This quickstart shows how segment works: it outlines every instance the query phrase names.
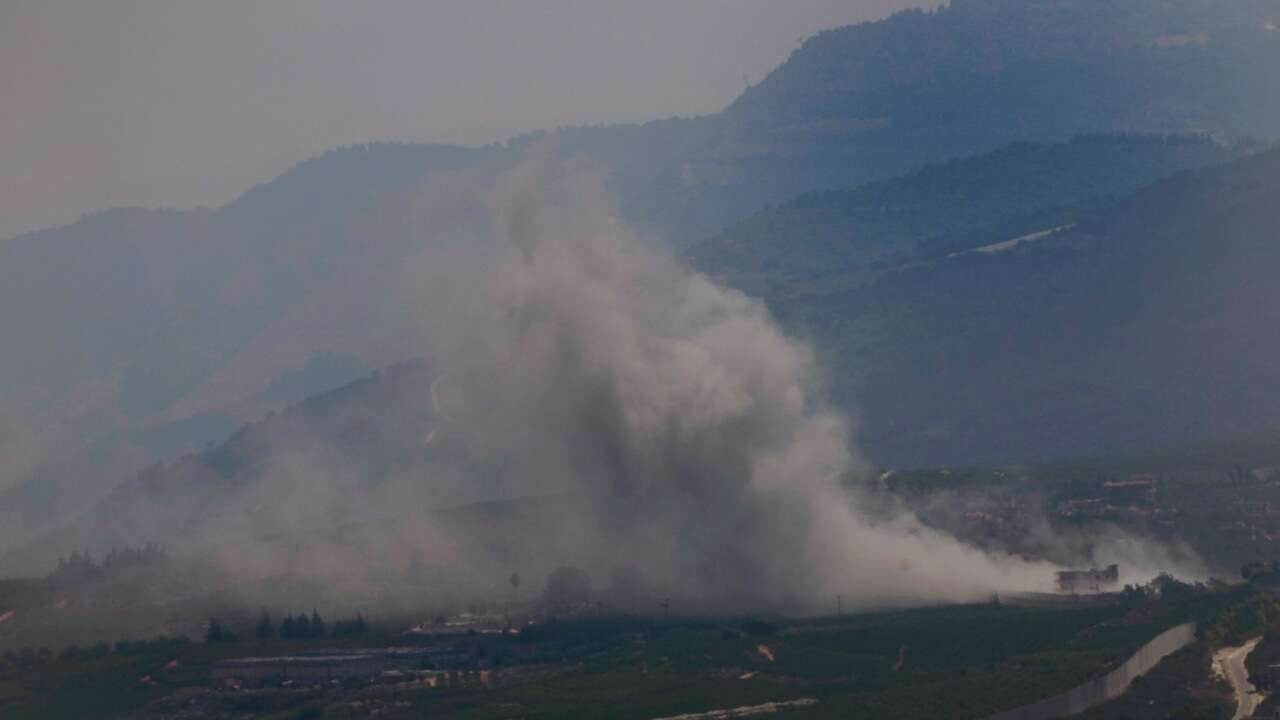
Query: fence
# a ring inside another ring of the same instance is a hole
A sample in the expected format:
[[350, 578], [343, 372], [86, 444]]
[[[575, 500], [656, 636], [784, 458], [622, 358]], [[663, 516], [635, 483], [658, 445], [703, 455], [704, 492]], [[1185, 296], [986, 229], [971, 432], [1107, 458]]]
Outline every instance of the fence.
[[1102, 703], [1118, 698], [1127, 690], [1134, 679], [1148, 672], [1167, 656], [1185, 647], [1194, 640], [1196, 627], [1195, 623], [1187, 623], [1168, 630], [1155, 637], [1121, 665], [1103, 676], [1082, 684], [1064, 693], [1018, 708], [990, 716], [984, 720], [1050, 720], [1075, 715]]

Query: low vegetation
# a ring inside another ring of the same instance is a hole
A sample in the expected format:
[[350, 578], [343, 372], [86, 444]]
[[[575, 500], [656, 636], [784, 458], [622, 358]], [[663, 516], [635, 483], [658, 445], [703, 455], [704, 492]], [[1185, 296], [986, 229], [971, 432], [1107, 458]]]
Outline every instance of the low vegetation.
[[[316, 717], [362, 717], [376, 708], [383, 717], [441, 716], [471, 718], [557, 717], [646, 718], [808, 697], [818, 704], [788, 710], [788, 718], [973, 718], [1033, 701], [1104, 673], [1161, 630], [1193, 618], [1205, 624], [1204, 647], [1258, 631], [1275, 619], [1275, 603], [1244, 586], [1231, 590], [1201, 590], [1157, 597], [1138, 594], [1114, 606], [1076, 610], [1029, 609], [990, 603], [795, 621], [755, 618], [562, 617], [526, 627], [516, 635], [472, 636], [476, 664], [508, 679], [492, 685], [462, 684], [388, 692], [368, 683], [250, 690], [220, 687], [211, 681], [210, 667], [220, 659], [286, 655], [331, 648], [382, 647], [439, 642], [431, 636], [401, 636], [397, 624], [367, 626], [361, 634], [332, 632], [364, 618], [333, 622], [327, 635], [287, 638], [255, 632], [255, 622], [223, 627], [226, 636], [198, 644], [184, 638], [10, 653], [0, 665], [0, 714], [7, 718], [147, 717], [148, 708], [171, 708], [180, 698], [209, 715], [262, 712], [317, 713]], [[1189, 652], [1153, 675], [1145, 687], [1157, 688], [1187, 674], [1198, 656]]]

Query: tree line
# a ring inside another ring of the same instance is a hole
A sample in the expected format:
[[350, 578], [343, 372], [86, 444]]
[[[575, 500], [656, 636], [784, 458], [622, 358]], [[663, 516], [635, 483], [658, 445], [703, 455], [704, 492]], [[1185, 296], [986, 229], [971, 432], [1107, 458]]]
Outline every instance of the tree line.
[[[334, 637], [365, 634], [369, 630], [367, 620], [359, 613], [355, 617], [338, 620], [329, 625], [314, 609], [311, 615], [301, 613], [295, 616], [286, 615], [277, 625], [268, 612], [264, 611], [254, 627], [254, 637], [259, 640], [268, 640], [276, 638], [290, 640], [317, 638], [328, 636]], [[209, 642], [231, 642], [237, 640], [237, 635], [215, 618], [211, 617], [206, 627], [205, 640]]]
[[158, 546], [150, 544], [138, 547], [126, 547], [118, 549], [111, 549], [100, 562], [95, 560], [89, 552], [74, 551], [69, 556], [60, 557], [54, 570], [47, 575], [47, 579], [53, 583], [64, 586], [77, 584], [98, 579], [124, 569], [162, 566], [170, 560], [168, 554]]
[[0, 656], [0, 670], [21, 670], [55, 662], [91, 661], [114, 655], [121, 656], [133, 656], [147, 654], [171, 654], [190, 642], [186, 636], [170, 637], [160, 636], [152, 640], [118, 641], [113, 644], [104, 642], [89, 646], [69, 645], [55, 653], [48, 647], [25, 647], [7, 652]]

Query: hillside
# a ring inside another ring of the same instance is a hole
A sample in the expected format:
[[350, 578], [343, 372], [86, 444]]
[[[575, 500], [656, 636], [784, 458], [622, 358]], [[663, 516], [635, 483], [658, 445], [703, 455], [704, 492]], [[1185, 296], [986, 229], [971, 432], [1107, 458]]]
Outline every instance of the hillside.
[[0, 360], [0, 453], [7, 459], [0, 467], [0, 544], [82, 508], [143, 465], [221, 440], [230, 429], [309, 395], [349, 382], [372, 369], [414, 356], [417, 349], [405, 341], [405, 320], [419, 298], [406, 291], [405, 264], [431, 242], [460, 241], [482, 231], [487, 213], [477, 189], [510, 164], [511, 152], [426, 146], [378, 145], [337, 151], [304, 164], [220, 209], [184, 212], [125, 209], [88, 217], [72, 226], [26, 235], [0, 243], [0, 332], [8, 341]]
[[[1273, 233], [1280, 224], [1280, 151], [1268, 151], [1157, 182], [1086, 217], [1073, 227], [999, 251], [944, 255], [885, 272], [874, 281], [765, 298], [793, 329], [813, 337], [827, 360], [836, 401], [857, 415], [859, 444], [875, 464], [893, 466], [993, 464], [1169, 446], [1280, 427], [1280, 370], [1267, 360], [1280, 351], [1273, 328], [1279, 319], [1280, 248]], [[145, 472], [74, 523], [68, 531], [50, 534], [10, 560], [48, 564], [57, 554], [93, 544], [200, 543], [233, 540], [247, 533], [317, 529], [422, 508], [504, 497], [522, 486], [522, 445], [502, 442], [441, 413], [433, 369], [419, 362], [387, 371], [310, 400], [241, 430], [222, 445]]]
[[[122, 484], [78, 520], [69, 531], [46, 532], [25, 551], [8, 559], [31, 573], [40, 570], [76, 547], [124, 546], [149, 537], [181, 550], [190, 542], [214, 543], [256, 534], [327, 527], [374, 516], [411, 496], [421, 507], [471, 498], [439, 468], [449, 465], [449, 432], [442, 432], [432, 452], [427, 452], [428, 434], [439, 426], [431, 406], [430, 382], [433, 376], [422, 362], [399, 366], [316, 396], [239, 429], [234, 435], [202, 452], [187, 454], [172, 462], [153, 465]], [[424, 473], [432, 476], [432, 483], [422, 483]]]
[[837, 398], [858, 411], [861, 442], [877, 463], [910, 466], [1003, 462], [1171, 444], [1280, 426], [1280, 372], [1272, 360], [1280, 350], [1276, 334], [1280, 248], [1275, 233], [1280, 224], [1280, 151], [1270, 151], [1153, 184], [1077, 226], [997, 252], [960, 254], [890, 272], [870, 285], [767, 297], [772, 308], [796, 331], [814, 338], [826, 352]]
[[[1280, 136], [1280, 100], [1269, 85], [1280, 63], [1272, 0], [1246, 0], [1225, 5], [1207, 0], [1149, 0], [1120, 4], [1058, 0], [960, 0], [935, 12], [904, 12], [883, 21], [828, 31], [809, 39], [788, 61], [718, 115], [632, 125], [566, 128], [480, 149], [384, 143], [334, 151], [300, 165], [222, 208], [171, 211], [118, 209], [87, 217], [75, 224], [0, 241], [0, 333], [7, 341], [0, 367], [0, 545], [81, 511], [142, 465], [204, 447], [261, 414], [421, 353], [411, 338], [422, 299], [413, 260], [428, 246], [466, 243], [486, 230], [485, 192], [528, 150], [584, 159], [603, 176], [630, 220], [680, 248], [689, 247], [764, 208], [809, 191], [851, 188], [930, 164], [1024, 142], [1062, 141], [1084, 131], [1209, 132], [1221, 140]], [[1091, 186], [1090, 175], [1039, 196], [1062, 208], [1094, 193], [1121, 194], [1165, 171], [1212, 162], [1215, 150], [1192, 146], [1163, 159], [1140, 160]], [[956, 220], [1018, 233], [1044, 207], [1024, 198], [983, 207], [964, 217], [941, 214], [925, 230], [941, 243], [968, 243], [967, 237], [940, 233], [935, 222]], [[746, 243], [724, 260], [742, 266], [771, 256], [767, 243]], [[837, 220], [833, 232], [844, 233], [847, 222], [887, 236], [917, 229], [878, 225], [864, 216]], [[832, 269], [799, 262], [781, 267], [789, 285]], [[779, 314], [797, 313], [797, 326], [823, 326], [822, 313], [774, 305]], [[751, 222], [786, 225], [802, 209], [791, 204]], [[776, 301], [775, 277], [734, 280]], [[844, 214], [858, 197], [838, 194], [796, 202], [836, 203], [830, 213]], [[807, 241], [825, 248], [825, 220]], [[831, 292], [850, 278], [840, 261]], [[852, 388], [866, 379], [836, 378]]]
[[776, 207], [767, 208], [724, 232], [693, 247], [687, 254], [694, 266], [750, 294], [773, 299], [865, 284], [895, 268], [1083, 222], [1139, 188], [1180, 171], [1226, 161], [1240, 153], [1203, 137], [1091, 135], [1056, 144], [1019, 143], [991, 153], [924, 168], [905, 177], [871, 183], [855, 189], [808, 193]]
[[1272, 90], [1272, 79], [1280, 66], [1280, 37], [1272, 29], [1280, 9], [1273, 0], [1146, 0], [1118, 3], [1089, 0], [956, 0], [934, 12], [907, 11], [879, 22], [829, 30], [810, 38], [783, 64], [723, 111], [716, 139], [684, 161], [659, 191], [674, 233], [710, 234], [736, 214], [810, 190], [851, 187], [870, 180], [899, 175], [923, 164], [990, 151], [1013, 142], [1059, 141], [1083, 132], [1208, 133], [1227, 141], [1249, 136], [1274, 139], [1280, 130], [1280, 98]]

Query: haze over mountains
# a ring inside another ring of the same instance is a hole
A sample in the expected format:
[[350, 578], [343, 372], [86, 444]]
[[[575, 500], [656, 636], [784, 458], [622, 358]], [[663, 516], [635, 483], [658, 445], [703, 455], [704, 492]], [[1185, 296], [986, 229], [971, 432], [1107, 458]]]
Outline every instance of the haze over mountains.
[[1184, 173], [1143, 189], [1099, 215], [1067, 227], [1045, 224], [1046, 235], [1013, 246], [942, 257], [895, 270], [866, 285], [814, 287], [793, 295], [770, 294], [770, 303], [794, 326], [806, 329], [829, 353], [837, 396], [861, 408], [861, 439], [878, 460], [890, 465], [992, 463], [1033, 460], [1176, 443], [1280, 426], [1280, 408], [1266, 388], [1277, 388], [1274, 279], [1277, 273], [1275, 199], [1280, 191], [1280, 152], [1269, 151], [1222, 166]]
[[[1280, 190], [1280, 151], [1266, 151], [1215, 167], [1187, 171], [1119, 199], [1053, 206], [1053, 212], [1075, 211], [1077, 223], [1009, 247], [986, 241], [1008, 235], [966, 231], [968, 252], [951, 245], [892, 267], [853, 265], [826, 282], [807, 283], [790, 273], [765, 286], [764, 297], [781, 318], [816, 341], [837, 400], [859, 408], [858, 440], [876, 463], [907, 465], [1011, 462], [1192, 441], [1280, 425], [1280, 407], [1258, 387], [1277, 387], [1280, 374], [1267, 359], [1275, 352], [1273, 279], [1280, 271], [1280, 252], [1271, 241]], [[425, 508], [528, 493], [527, 463], [442, 420], [431, 367], [414, 362], [312, 399], [238, 433], [222, 446], [146, 472], [77, 523], [72, 533], [41, 537], [35, 554], [43, 562], [98, 538], [122, 545], [143, 537], [175, 543], [226, 541], [258, 528], [303, 529], [350, 522], [405, 508], [405, 497]], [[1094, 160], [1097, 148], [1168, 149], [1198, 158], [1226, 151], [1201, 140], [1090, 139], [1058, 147], [1027, 146], [1021, 150], [1068, 168], [1061, 155], [1072, 149]], [[961, 167], [987, 168], [994, 159], [985, 156], [950, 167], [964, 188], [976, 187]], [[803, 265], [812, 249], [795, 245], [790, 259]], [[311, 490], [292, 467], [305, 466]], [[1046, 167], [1032, 162], [1026, 181]], [[981, 193], [963, 208], [980, 207]], [[962, 218], [945, 226], [966, 229]]]
[[996, 151], [926, 167], [905, 176], [846, 189], [808, 193], [762, 211], [691, 248], [687, 254], [696, 265], [753, 295], [771, 300], [871, 282], [892, 270], [1059, 227], [1074, 225], [1109, 209], [1115, 202], [1142, 187], [1178, 172], [1233, 159], [1246, 149], [1225, 146], [1206, 136], [1092, 135], [1055, 143], [1016, 143]]
[[[992, 0], [954, 0], [947, 8], [821, 33], [719, 115], [635, 125], [575, 128], [480, 149], [388, 144], [338, 150], [307, 162], [221, 209], [184, 212], [120, 209], [0, 243], [0, 396], [0, 549], [20, 546], [38, 534], [58, 552], [123, 528], [117, 542], [177, 540], [200, 513], [245, 513], [243, 532], [290, 529], [279, 513], [251, 514], [269, 499], [221, 491], [221, 481], [257, 482], [275, 445], [323, 444], [362, 481], [343, 488], [333, 505], [429, 467], [441, 479], [440, 503], [483, 499], [498, 471], [438, 455], [422, 445], [435, 409], [420, 405], [431, 376], [417, 364], [359, 383], [244, 431], [227, 444], [134, 477], [142, 467], [220, 442], [245, 423], [383, 368], [429, 355], [442, 329], [422, 327], [422, 302], [446, 302], [465, 280], [429, 266], [430, 257], [475, 243], [493, 230], [484, 191], [532, 152], [599, 171], [627, 219], [707, 273], [763, 300], [788, 329], [815, 342], [838, 403], [859, 418], [858, 441], [874, 464], [913, 465], [1011, 461], [1189, 440], [1280, 424], [1277, 318], [1279, 156], [1263, 144], [1280, 136], [1280, 42], [1276, 1], [1145, 0], [1130, 3]], [[164, 517], [162, 529], [108, 520]], [[356, 519], [324, 510], [299, 522]], [[354, 433], [352, 442], [333, 442], [335, 426]]]
[[1269, 73], [1280, 61], [1274, 30], [1277, 4], [1272, 0], [1223, 3], [1210, 0], [1171, 0], [1128, 2], [1037, 0], [958, 0], [934, 12], [907, 11], [882, 21], [826, 31], [809, 39], [790, 59], [720, 113], [712, 137], [673, 169], [643, 205], [677, 244], [701, 240], [734, 218], [809, 190], [848, 188], [867, 181], [905, 173], [923, 164], [993, 150], [1014, 141], [1059, 141], [1084, 132], [1209, 133], [1224, 140], [1276, 136], [1280, 101], [1272, 90]]

